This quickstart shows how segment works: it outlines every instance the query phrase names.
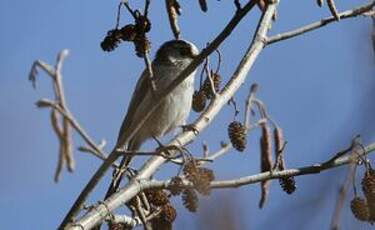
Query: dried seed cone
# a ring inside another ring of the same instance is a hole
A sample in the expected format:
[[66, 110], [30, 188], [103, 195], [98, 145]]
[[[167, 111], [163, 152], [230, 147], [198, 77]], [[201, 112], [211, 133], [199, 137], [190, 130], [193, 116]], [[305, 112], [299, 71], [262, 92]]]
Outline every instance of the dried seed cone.
[[365, 200], [364, 199], [359, 197], [355, 197], [351, 202], [350, 208], [351, 207], [352, 214], [359, 220], [364, 221], [368, 221], [369, 219], [369, 210]]
[[114, 29], [107, 32], [107, 35], [101, 43], [100, 45], [103, 50], [104, 51], [109, 52], [114, 50], [118, 46], [121, 41], [121, 35], [122, 37], [120, 30], [116, 29]]
[[375, 170], [371, 169], [369, 169], [365, 174], [364, 178], [362, 180], [362, 189], [365, 196], [367, 200], [367, 202], [369, 209], [370, 214], [369, 221], [371, 222], [375, 222]]
[[172, 223], [168, 222], [161, 218], [153, 218], [151, 221], [151, 226], [153, 230], [172, 230], [173, 228]]
[[129, 25], [126, 25], [120, 29], [121, 37], [122, 40], [125, 41], [133, 41], [135, 38], [137, 34], [135, 28], [136, 27], [132, 24], [127, 24]]
[[177, 196], [175, 195], [180, 195], [182, 191], [183, 187], [183, 183], [181, 178], [179, 177], [173, 177], [171, 181], [171, 183], [168, 189], [169, 189], [172, 195]]
[[[210, 79], [207, 77], [204, 82], [202, 86], [202, 91], [204, 91], [206, 95], [207, 99], [211, 99], [213, 97], [214, 93], [211, 86]], [[211, 72], [211, 76], [212, 78], [215, 91], [218, 92], [220, 91], [220, 86], [222, 79], [220, 75], [220, 74]]]
[[198, 207], [198, 197], [194, 189], [188, 188], [183, 191], [182, 197], [183, 203], [185, 207], [186, 208], [191, 212], [196, 212]]
[[230, 140], [232, 144], [235, 149], [241, 152], [245, 150], [247, 142], [246, 137], [246, 129], [241, 123], [237, 121], [234, 121], [230, 123], [228, 127], [228, 133]]
[[287, 194], [292, 194], [296, 189], [295, 181], [294, 177], [287, 177], [285, 178], [280, 178], [279, 181], [282, 188]]
[[205, 168], [198, 168], [198, 174], [197, 172], [196, 177], [193, 178], [193, 181], [192, 181], [195, 186], [195, 189], [201, 194], [206, 196], [210, 195], [211, 189], [210, 185], [211, 181], [213, 181], [215, 177], [213, 172], [211, 169]]
[[176, 210], [171, 204], [167, 204], [162, 207], [162, 211], [160, 215], [161, 218], [167, 222], [172, 223], [173, 223], [176, 218], [177, 214]]
[[144, 57], [146, 53], [148, 53], [150, 51], [151, 47], [151, 43], [147, 38], [146, 36], [142, 35], [138, 35], [134, 38], [134, 42], [136, 54], [139, 57]]
[[127, 229], [125, 225], [121, 223], [110, 223], [109, 226], [109, 230], [123, 230]]
[[186, 175], [188, 180], [193, 179], [191, 178], [196, 177], [198, 172], [195, 160], [193, 159], [189, 160], [184, 166], [183, 171], [185, 175]]
[[194, 188], [201, 194], [206, 196], [210, 194], [211, 190], [210, 186], [210, 182], [214, 180], [215, 177], [213, 171], [210, 169], [201, 167], [197, 167], [195, 162], [194, 160], [190, 160], [190, 161], [186, 163], [184, 168], [183, 171], [187, 179], [194, 184]]
[[200, 90], [199, 91], [195, 91], [193, 95], [192, 105], [192, 109], [196, 112], [201, 112], [205, 109], [207, 98], [204, 92], [205, 91]]
[[147, 190], [146, 193], [147, 198], [151, 204], [157, 206], [161, 206], [165, 205], [169, 203], [169, 199], [167, 195], [164, 191], [160, 190]]

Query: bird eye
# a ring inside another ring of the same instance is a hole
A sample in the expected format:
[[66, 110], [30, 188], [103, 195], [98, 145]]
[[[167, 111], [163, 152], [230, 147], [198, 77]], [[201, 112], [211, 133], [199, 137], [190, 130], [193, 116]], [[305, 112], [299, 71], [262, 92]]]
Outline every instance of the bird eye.
[[184, 48], [180, 49], [180, 55], [186, 57], [194, 57], [190, 48]]

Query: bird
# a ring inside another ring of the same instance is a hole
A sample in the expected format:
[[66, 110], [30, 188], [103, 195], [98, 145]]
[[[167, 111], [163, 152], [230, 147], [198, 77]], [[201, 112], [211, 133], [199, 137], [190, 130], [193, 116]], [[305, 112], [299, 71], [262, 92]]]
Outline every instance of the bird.
[[[146, 68], [142, 74], [137, 83], [130, 102], [127, 112], [120, 128], [116, 144], [116, 148], [122, 148], [128, 151], [137, 151], [145, 141], [151, 138], [160, 138], [179, 127], [184, 126], [190, 112], [192, 103], [192, 98], [194, 91], [194, 80], [196, 71], [192, 72], [189, 76], [167, 95], [164, 97], [159, 105], [151, 114], [139, 129], [133, 134], [134, 130], [156, 102], [153, 90], [150, 83], [149, 73]], [[166, 42], [159, 48], [151, 65], [153, 74], [152, 78], [155, 84], [157, 92], [165, 90], [192, 61], [199, 53], [199, 49], [191, 42], [184, 40], [172, 40]], [[120, 169], [119, 173], [115, 174], [111, 184], [106, 195], [106, 199], [118, 189], [120, 181], [132, 158], [133, 157], [125, 154], [120, 164]]]
[[[160, 138], [180, 126], [184, 126], [191, 109], [192, 100], [194, 89], [195, 70], [179, 84], [158, 103], [153, 91], [147, 69], [145, 69], [139, 78], [132, 96], [127, 112], [120, 128], [116, 144], [114, 148], [89, 181], [80, 194], [64, 219], [58, 229], [63, 229], [68, 223], [72, 222], [74, 217], [80, 209], [88, 196], [115, 160], [118, 158], [117, 149], [122, 148], [128, 151], [137, 151], [145, 141], [153, 137]], [[157, 51], [154, 59], [151, 64], [153, 73], [153, 78], [156, 88], [156, 93], [161, 92], [167, 88], [194, 59], [199, 53], [198, 48], [191, 42], [184, 40], [172, 40], [164, 43]], [[119, 170], [115, 170], [113, 178], [105, 197], [105, 200], [117, 190], [125, 171], [126, 172], [132, 156], [124, 154], [120, 164]], [[132, 134], [141, 121], [149, 112], [157, 102], [158, 106], [151, 114], [143, 124], [134, 134]]]

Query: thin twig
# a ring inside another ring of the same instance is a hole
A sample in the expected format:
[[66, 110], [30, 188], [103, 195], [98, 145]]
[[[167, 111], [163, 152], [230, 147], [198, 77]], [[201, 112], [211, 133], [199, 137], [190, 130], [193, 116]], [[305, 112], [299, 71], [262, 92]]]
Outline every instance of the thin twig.
[[[220, 44], [228, 37], [247, 13], [253, 8], [257, 1], [258, 0], [250, 0], [242, 9], [237, 11], [233, 17], [218, 36], [211, 42], [209, 46], [202, 51], [179, 75], [172, 83], [155, 98], [155, 102], [148, 112], [132, 131], [129, 136], [131, 140], [149, 117], [161, 103], [163, 99], [191, 74], [204, 60], [208, 56], [217, 49]], [[81, 208], [87, 197], [103, 176], [113, 162], [117, 159], [118, 155], [115, 151], [117, 147], [113, 150], [104, 163], [100, 167], [85, 187], [60, 225], [58, 229], [64, 229], [67, 224], [72, 221]], [[237, 78], [241, 78], [239, 82], [244, 81], [245, 77], [259, 52], [264, 46], [264, 42], [257, 42], [252, 49], [247, 52], [248, 54], [239, 67], [239, 69], [235, 74]], [[221, 108], [233, 95], [236, 90], [242, 84], [232, 83], [236, 79], [234, 76], [232, 82], [230, 82], [233, 86], [222, 92], [224, 96], [216, 103], [212, 102], [211, 105], [216, 109], [210, 109], [206, 110], [206, 113], [212, 113], [212, 117], [216, 115]], [[162, 165], [167, 160], [160, 157], [152, 157], [144, 166], [144, 170], [139, 173], [137, 177], [148, 177], [154, 173], [156, 169]], [[88, 212], [81, 220], [85, 222], [85, 217], [89, 217], [88, 225], [92, 227], [103, 220], [101, 216], [89, 216], [93, 213]], [[182, 134], [186, 138], [180, 138], [188, 141], [192, 140], [195, 136], [193, 132], [187, 131]], [[201, 129], [208, 125], [208, 122], [202, 122], [201, 118], [200, 130]], [[263, 26], [261, 33], [265, 37], [266, 31]], [[129, 196], [134, 196], [135, 194], [129, 193]], [[178, 145], [178, 140], [173, 143]], [[188, 143], [184, 141], [180, 143]], [[115, 193], [112, 197], [119, 193]], [[131, 182], [128, 186], [132, 184]]]
[[[331, 164], [329, 166], [325, 164], [325, 162], [303, 167], [273, 172], [266, 172], [248, 176], [241, 177], [236, 179], [216, 181], [211, 182], [211, 188], [215, 189], [226, 188], [236, 188], [242, 186], [261, 182], [267, 180], [271, 180], [275, 179], [295, 176], [299, 176], [313, 174], [318, 174], [324, 171], [350, 164], [355, 163], [359, 157], [358, 155], [354, 154], [349, 154], [351, 155], [341, 157], [337, 159]], [[142, 190], [149, 189], [164, 189], [169, 187], [172, 180], [160, 181], [155, 180], [151, 181], [143, 180], [145, 181], [139, 182], [139, 186], [140, 186]], [[360, 156], [364, 156], [371, 153], [375, 153], [375, 142], [365, 147], [366, 151], [361, 153]], [[195, 186], [187, 180], [183, 180], [183, 186], [188, 188]]]
[[[277, 42], [295, 37], [322, 27], [334, 22], [337, 22], [335, 18], [336, 17], [331, 16], [320, 20], [316, 22], [300, 27], [294, 30], [278, 34], [268, 38], [267, 41], [267, 45]], [[375, 5], [375, 1], [372, 1], [368, 4], [366, 4], [359, 7], [342, 12], [338, 14], [340, 18], [341, 19], [345, 19], [359, 16], [360, 15], [365, 15], [365, 13], [371, 11]]]
[[42, 99], [37, 102], [38, 103], [44, 103], [45, 105], [50, 107], [54, 109], [59, 112], [62, 116], [68, 120], [72, 126], [80, 135], [88, 145], [91, 148], [97, 152], [92, 152], [94, 155], [100, 159], [105, 160], [105, 155], [101, 149], [96, 146], [98, 146], [91, 138], [70, 113], [69, 114], [53, 101], [46, 99]]
[[[272, 16], [275, 12], [277, 3], [267, 5], [269, 6], [261, 19], [253, 40], [232, 77], [218, 97], [214, 98], [207, 109], [194, 124], [198, 131], [200, 131], [207, 127], [212, 120], [218, 113], [222, 107], [226, 105], [228, 101], [242, 84], [245, 81], [246, 77], [256, 58], [265, 46], [265, 38], [272, 20]], [[160, 104], [160, 99], [162, 99], [194, 71], [199, 64], [222, 43], [239, 22], [253, 7], [257, 1], [253, 0], [245, 5], [241, 10], [237, 11], [235, 15], [226, 27], [210, 45], [205, 49], [191, 63], [167, 88], [159, 97], [159, 102], [154, 104], [148, 113], [133, 131], [130, 138], [136, 133], [141, 125]], [[143, 166], [139, 171], [137, 176], [130, 181], [124, 188], [115, 193], [104, 202], [109, 206], [112, 211], [130, 199], [140, 191], [137, 187], [138, 181], [149, 177], [167, 160], [161, 157], [151, 157]], [[97, 172], [81, 194], [63, 222], [60, 228], [63, 228], [76, 214], [86, 199], [87, 196], [103, 175], [109, 166], [105, 167], [105, 163]], [[96, 209], [87, 213], [72, 225], [79, 225], [89, 229], [102, 221], [104, 213], [109, 212], [100, 204]], [[191, 142], [196, 136], [192, 131], [185, 131], [170, 142], [170, 145], [185, 144]], [[108, 158], [108, 163], [117, 158], [111, 153]]]

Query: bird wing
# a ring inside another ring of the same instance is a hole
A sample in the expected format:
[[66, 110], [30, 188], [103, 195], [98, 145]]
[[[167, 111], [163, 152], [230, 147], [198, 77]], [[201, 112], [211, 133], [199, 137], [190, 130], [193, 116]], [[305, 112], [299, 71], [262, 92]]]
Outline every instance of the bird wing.
[[130, 140], [127, 140], [130, 134], [130, 126], [134, 125], [135, 116], [137, 112], [137, 108], [142, 104], [146, 96], [146, 95], [149, 91], [149, 84], [147, 80], [147, 77], [148, 73], [146, 69], [142, 74], [137, 83], [134, 91], [125, 117], [122, 124], [119, 132], [116, 146], [118, 147], [122, 147]]

